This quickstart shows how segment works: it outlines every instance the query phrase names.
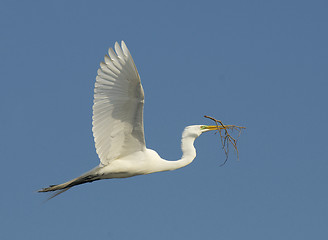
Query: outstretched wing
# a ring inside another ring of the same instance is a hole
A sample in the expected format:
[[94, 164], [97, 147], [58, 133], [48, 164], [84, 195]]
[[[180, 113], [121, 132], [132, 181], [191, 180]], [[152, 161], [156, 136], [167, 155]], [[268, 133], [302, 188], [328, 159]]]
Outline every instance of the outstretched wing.
[[102, 164], [106, 165], [114, 160], [132, 153], [138, 151], [145, 149], [145, 144], [143, 122], [143, 116], [144, 94], [139, 75], [131, 55], [123, 40], [120, 46], [116, 41], [115, 46], [116, 55], [111, 47], [108, 52], [110, 54], [104, 58], [105, 62], [100, 63], [96, 80], [94, 92], [93, 119], [93, 132], [96, 149]]

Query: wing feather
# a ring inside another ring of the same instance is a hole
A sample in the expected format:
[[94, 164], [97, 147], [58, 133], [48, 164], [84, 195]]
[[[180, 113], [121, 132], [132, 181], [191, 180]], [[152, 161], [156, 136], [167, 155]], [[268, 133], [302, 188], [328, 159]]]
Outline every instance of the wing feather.
[[143, 122], [143, 116], [144, 94], [139, 75], [130, 53], [123, 40], [121, 46], [116, 42], [114, 46], [115, 52], [111, 47], [108, 51], [109, 56], [104, 56], [104, 62], [101, 62], [97, 74], [94, 92], [93, 119], [93, 132], [96, 149], [102, 165], [108, 165], [111, 161], [130, 154], [134, 152], [144, 150], [145, 144]]

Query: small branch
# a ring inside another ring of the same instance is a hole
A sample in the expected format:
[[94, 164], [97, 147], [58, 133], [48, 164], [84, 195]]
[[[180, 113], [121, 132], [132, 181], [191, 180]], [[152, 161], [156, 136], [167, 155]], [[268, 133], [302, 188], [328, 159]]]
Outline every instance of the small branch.
[[[232, 125], [224, 125], [221, 121], [209, 116], [205, 115], [204, 117], [210, 119], [214, 121], [218, 129], [220, 136], [222, 147], [224, 150], [226, 157], [225, 161], [219, 166], [222, 166], [227, 162], [229, 154], [229, 143], [232, 144], [237, 154], [237, 158], [239, 161], [239, 152], [237, 146], [237, 141], [241, 134], [241, 130], [246, 128], [244, 127], [243, 127]], [[238, 131], [238, 136], [235, 138], [234, 138], [229, 134], [228, 130], [231, 130], [232, 133], [234, 129]], [[221, 132], [224, 131], [224, 133]]]

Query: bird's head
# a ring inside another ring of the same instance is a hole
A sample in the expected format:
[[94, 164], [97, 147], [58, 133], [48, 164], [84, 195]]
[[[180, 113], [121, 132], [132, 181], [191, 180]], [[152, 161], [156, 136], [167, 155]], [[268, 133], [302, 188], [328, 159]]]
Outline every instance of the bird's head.
[[195, 137], [195, 138], [199, 137], [202, 133], [214, 130], [218, 130], [223, 127], [219, 125], [220, 126], [216, 126], [200, 125], [191, 125], [186, 127], [183, 133], [183, 137]]

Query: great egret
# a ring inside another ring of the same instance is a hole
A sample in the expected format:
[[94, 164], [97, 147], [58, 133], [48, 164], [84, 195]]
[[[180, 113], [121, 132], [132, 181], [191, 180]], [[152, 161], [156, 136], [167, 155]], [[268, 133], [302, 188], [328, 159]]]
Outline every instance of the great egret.
[[224, 127], [228, 128], [232, 125], [220, 126], [194, 125], [186, 127], [183, 132], [181, 141], [182, 159], [175, 161], [168, 161], [163, 159], [153, 150], [146, 148], [144, 135], [143, 118], [144, 93], [138, 72], [131, 55], [123, 40], [120, 46], [116, 41], [115, 46], [116, 55], [112, 48], [108, 49], [109, 56], [105, 55], [104, 60], [106, 62], [101, 62], [96, 79], [94, 94], [93, 117], [93, 132], [96, 150], [100, 160], [99, 166], [76, 178], [62, 184], [49, 186], [38, 191], [42, 192], [57, 191], [54, 196], [59, 194], [74, 186], [85, 183], [103, 179], [120, 178], [124, 178], [164, 171], [174, 170], [185, 166], [191, 163], [196, 156], [196, 151], [193, 144], [196, 138], [206, 131], [223, 129]]

